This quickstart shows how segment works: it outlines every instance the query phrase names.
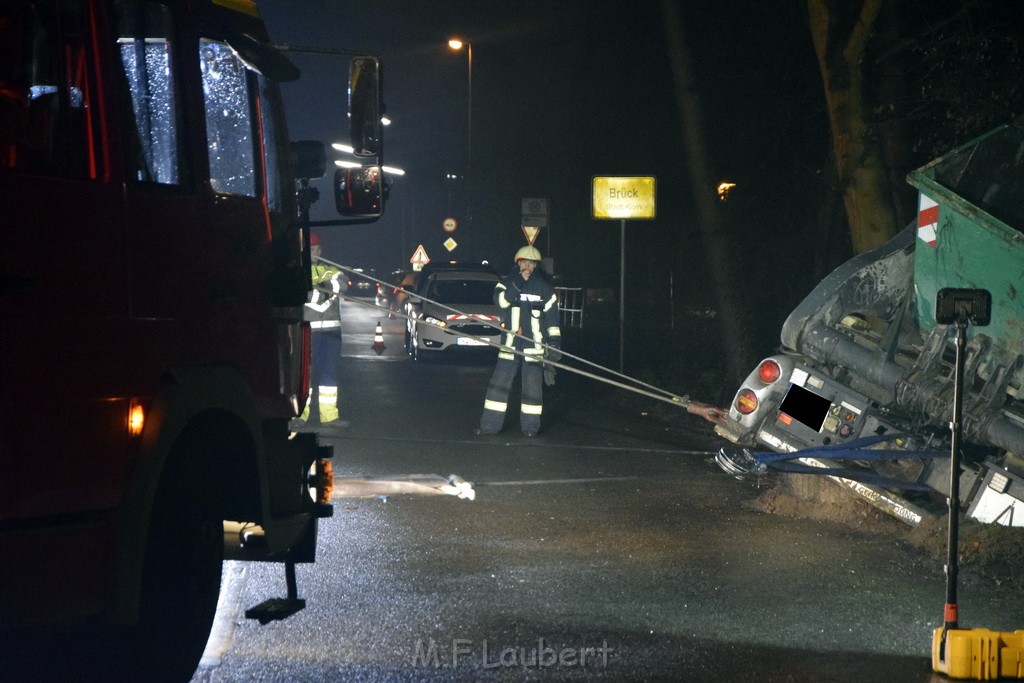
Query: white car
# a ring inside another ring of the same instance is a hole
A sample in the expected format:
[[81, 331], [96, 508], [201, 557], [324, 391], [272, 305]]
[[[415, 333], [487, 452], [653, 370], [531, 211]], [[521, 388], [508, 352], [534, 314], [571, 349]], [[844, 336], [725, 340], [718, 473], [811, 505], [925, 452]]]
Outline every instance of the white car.
[[407, 319], [406, 350], [417, 360], [446, 351], [487, 350], [494, 349], [488, 343], [498, 344], [501, 340], [499, 309], [492, 299], [499, 276], [492, 268], [484, 266], [453, 264], [444, 264], [435, 267], [427, 266], [421, 273], [415, 295], [410, 296], [406, 306]]

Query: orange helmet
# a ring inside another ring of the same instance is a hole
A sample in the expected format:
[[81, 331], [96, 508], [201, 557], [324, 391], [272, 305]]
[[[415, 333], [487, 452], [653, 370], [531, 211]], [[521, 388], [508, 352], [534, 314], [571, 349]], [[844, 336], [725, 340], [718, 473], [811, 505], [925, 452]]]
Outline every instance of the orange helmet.
[[320, 245], [321, 243], [320, 236], [315, 232], [311, 232], [310, 237], [310, 245], [313, 246]]

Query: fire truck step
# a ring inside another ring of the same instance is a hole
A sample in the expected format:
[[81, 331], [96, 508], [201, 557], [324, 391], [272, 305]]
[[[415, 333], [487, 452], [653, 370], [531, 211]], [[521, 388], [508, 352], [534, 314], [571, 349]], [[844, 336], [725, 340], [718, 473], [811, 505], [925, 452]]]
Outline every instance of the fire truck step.
[[306, 600], [298, 598], [271, 598], [254, 607], [247, 609], [245, 615], [247, 619], [256, 619], [262, 625], [275, 621], [285, 619], [305, 608]]
[[295, 569], [295, 562], [288, 559], [285, 563], [285, 573], [288, 598], [271, 598], [247, 610], [245, 614], [247, 619], [257, 619], [261, 625], [274, 621], [285, 619], [305, 608], [306, 601], [297, 597], [297, 585]]

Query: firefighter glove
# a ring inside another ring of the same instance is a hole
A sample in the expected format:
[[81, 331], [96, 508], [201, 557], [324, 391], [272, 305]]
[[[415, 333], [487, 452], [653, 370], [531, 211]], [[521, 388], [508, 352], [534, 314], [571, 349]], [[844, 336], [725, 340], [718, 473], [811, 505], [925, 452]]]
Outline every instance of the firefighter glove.
[[544, 384], [550, 387], [555, 385], [556, 369], [551, 366], [546, 366], [544, 370], [543, 375]]
[[560, 342], [556, 341], [549, 341], [545, 350], [544, 355], [545, 359], [555, 362], [559, 362], [562, 358], [562, 354], [560, 350]]

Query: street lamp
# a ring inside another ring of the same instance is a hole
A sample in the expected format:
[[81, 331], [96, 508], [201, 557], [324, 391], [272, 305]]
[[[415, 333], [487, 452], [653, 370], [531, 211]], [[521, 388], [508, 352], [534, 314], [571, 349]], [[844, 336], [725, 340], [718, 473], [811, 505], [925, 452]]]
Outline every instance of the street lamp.
[[448, 47], [454, 51], [460, 51], [464, 46], [467, 48], [468, 80], [467, 105], [467, 180], [471, 179], [472, 175], [472, 156], [471, 152], [472, 130], [472, 72], [473, 68], [472, 47], [471, 43], [453, 36], [448, 42]]

